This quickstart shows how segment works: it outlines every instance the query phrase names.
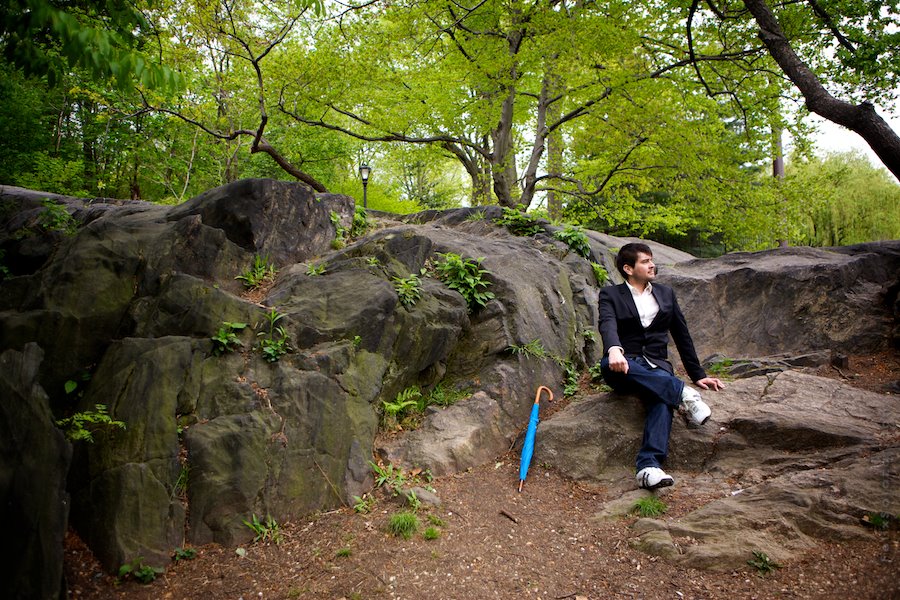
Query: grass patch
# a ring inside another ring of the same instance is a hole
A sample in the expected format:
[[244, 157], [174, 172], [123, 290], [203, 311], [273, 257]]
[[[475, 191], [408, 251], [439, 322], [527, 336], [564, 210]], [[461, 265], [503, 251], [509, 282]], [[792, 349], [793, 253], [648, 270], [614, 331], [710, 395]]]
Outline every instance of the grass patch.
[[636, 512], [639, 516], [646, 518], [659, 517], [667, 511], [667, 505], [656, 496], [646, 496], [637, 500], [634, 504], [632, 512]]
[[419, 530], [419, 521], [417, 516], [412, 512], [404, 512], [396, 513], [391, 516], [389, 520], [388, 527], [389, 532], [393, 535], [405, 539], [409, 539]]

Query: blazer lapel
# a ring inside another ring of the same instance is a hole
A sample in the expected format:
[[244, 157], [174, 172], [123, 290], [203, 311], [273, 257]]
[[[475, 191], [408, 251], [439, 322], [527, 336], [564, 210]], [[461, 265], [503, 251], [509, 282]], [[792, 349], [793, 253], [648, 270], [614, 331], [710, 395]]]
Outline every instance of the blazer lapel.
[[623, 283], [618, 286], [620, 295], [621, 294], [623, 303], [632, 318], [640, 318], [631, 292], [626, 283]]

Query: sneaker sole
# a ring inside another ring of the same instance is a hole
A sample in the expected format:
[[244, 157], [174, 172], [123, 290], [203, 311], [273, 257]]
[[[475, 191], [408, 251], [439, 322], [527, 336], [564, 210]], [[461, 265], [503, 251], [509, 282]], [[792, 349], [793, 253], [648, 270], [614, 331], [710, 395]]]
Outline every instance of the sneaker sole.
[[675, 484], [673, 479], [664, 479], [654, 486], [639, 486], [643, 489], [650, 491], [654, 491], [661, 488], [673, 486], [671, 485]]
[[652, 486], [647, 486], [639, 483], [639, 488], [647, 490], [652, 491], [656, 490], [660, 488], [672, 486], [674, 483], [674, 479], [672, 478], [661, 479], [663, 480]]

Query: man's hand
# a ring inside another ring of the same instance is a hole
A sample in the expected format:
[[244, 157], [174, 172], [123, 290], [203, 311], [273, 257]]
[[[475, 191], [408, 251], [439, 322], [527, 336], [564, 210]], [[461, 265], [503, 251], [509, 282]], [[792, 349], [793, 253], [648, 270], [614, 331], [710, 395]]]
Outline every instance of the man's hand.
[[622, 349], [617, 347], [610, 348], [608, 355], [610, 371], [619, 372], [626, 375], [628, 371], [628, 363], [626, 358], [624, 357]]
[[725, 387], [720, 379], [711, 377], [707, 377], [697, 381], [693, 383], [705, 390], [711, 389], [715, 391], [719, 391]]

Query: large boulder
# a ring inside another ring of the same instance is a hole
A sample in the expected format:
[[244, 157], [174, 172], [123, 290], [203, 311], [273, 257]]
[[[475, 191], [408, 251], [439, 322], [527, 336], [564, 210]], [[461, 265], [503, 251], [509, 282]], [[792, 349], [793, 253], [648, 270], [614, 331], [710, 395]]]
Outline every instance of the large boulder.
[[715, 354], [733, 357], [759, 356], [778, 353], [805, 353], [815, 350], [834, 350], [849, 353], [867, 353], [900, 343], [894, 332], [898, 322], [897, 304], [900, 287], [900, 241], [885, 241], [835, 248], [782, 248], [762, 252], [729, 254], [713, 259], [695, 259], [660, 270], [660, 281], [672, 285], [677, 291], [680, 304], [690, 325], [701, 358]]
[[0, 353], [0, 399], [0, 518], [3, 524], [5, 541], [0, 552], [0, 596], [13, 600], [56, 600], [62, 590], [63, 538], [67, 527], [69, 495], [66, 490], [66, 479], [71, 453], [71, 446], [54, 423], [44, 390], [40, 386], [37, 376], [43, 353], [35, 343], [28, 343], [19, 351], [8, 349]]
[[[900, 513], [900, 500], [890, 491], [900, 484], [900, 466], [897, 446], [892, 441], [900, 415], [900, 407], [893, 397], [860, 390], [832, 380], [792, 370], [731, 381], [723, 392], [704, 394], [714, 413], [710, 421], [700, 429], [675, 419], [666, 469], [675, 476], [680, 487], [722, 498], [673, 521], [642, 519], [635, 524], [635, 545], [647, 551], [692, 566], [722, 570], [741, 569], [753, 549], [765, 553], [774, 560], [786, 560], [824, 540], [864, 539], [869, 533], [862, 524], [865, 515]], [[538, 427], [535, 458], [577, 478], [632, 488], [633, 461], [641, 438], [643, 418], [638, 399], [605, 392], [573, 403]]]
[[[605, 266], [613, 282], [621, 280], [613, 265], [614, 251], [628, 240], [589, 231], [590, 259], [579, 256], [552, 235], [558, 228], [543, 222], [544, 232], [530, 237], [516, 237], [497, 223], [500, 207], [431, 211], [404, 217], [371, 213], [376, 228], [345, 246], [335, 243], [335, 223], [349, 230], [355, 209], [350, 197], [313, 193], [300, 184], [248, 179], [209, 191], [178, 207], [46, 196], [4, 187], [0, 190], [0, 245], [12, 276], [0, 284], [0, 351], [22, 352], [35, 343], [46, 355], [35, 376], [56, 419], [103, 404], [127, 427], [98, 433], [93, 444], [77, 443], [69, 479], [71, 522], [110, 571], [139, 557], [153, 566], [164, 563], [173, 548], [184, 543], [241, 543], [254, 535], [243, 523], [254, 515], [288, 521], [308, 512], [348, 503], [370, 488], [373, 450], [386, 460], [443, 474], [478, 465], [509, 449], [525, 426], [537, 386], [548, 385], [557, 396], [603, 354], [596, 331], [598, 284], [591, 262]], [[677, 288], [702, 355], [718, 353], [735, 358], [788, 352], [828, 360], [829, 351], [880, 348], [890, 344], [890, 311], [896, 308], [898, 242], [840, 250], [782, 251], [703, 261], [655, 243], [652, 247], [665, 279]], [[854, 458], [882, 422], [865, 415], [841, 427], [824, 422], [815, 407], [833, 394], [827, 390], [805, 399], [790, 391], [787, 410], [752, 401], [755, 411], [741, 412], [737, 403], [712, 401], [720, 424], [729, 433], [711, 439], [709, 430], [677, 430], [673, 466], [702, 473], [742, 471], [741, 453], [777, 465], [797, 451], [786, 438], [813, 444], [830, 460]], [[556, 429], [563, 444], [542, 433], [539, 449], [576, 477], [629, 470], [643, 417], [631, 398], [602, 395], [570, 406], [541, 428]], [[464, 397], [449, 409], [431, 409], [419, 430], [382, 439], [376, 436], [382, 406], [413, 386], [426, 394], [440, 386]], [[435, 275], [434, 264], [446, 252], [480, 260], [495, 298], [475, 308]], [[255, 295], [245, 294], [237, 278], [257, 256], [268, 256], [280, 269], [271, 287]], [[210, 338], [227, 323], [247, 323], [236, 331], [242, 346], [220, 354]], [[290, 352], [269, 363], [258, 342], [270, 336], [282, 327]], [[396, 285], [412, 275], [420, 275], [420, 298], [413, 306], [401, 304]], [[782, 368], [758, 368], [778, 379], [768, 394], [792, 381]], [[842, 331], [841, 309], [825, 302], [835, 294], [851, 320]], [[771, 324], [791, 329], [790, 335], [758, 332]], [[768, 319], [743, 323], [758, 308]], [[807, 420], [795, 418], [793, 410], [816, 414]], [[832, 296], [813, 293], [809, 286], [830, 289]], [[592, 437], [608, 440], [601, 448], [587, 443]], [[754, 447], [756, 438], [771, 440], [772, 446]], [[743, 284], [747, 269], [753, 273], [753, 286]]]

